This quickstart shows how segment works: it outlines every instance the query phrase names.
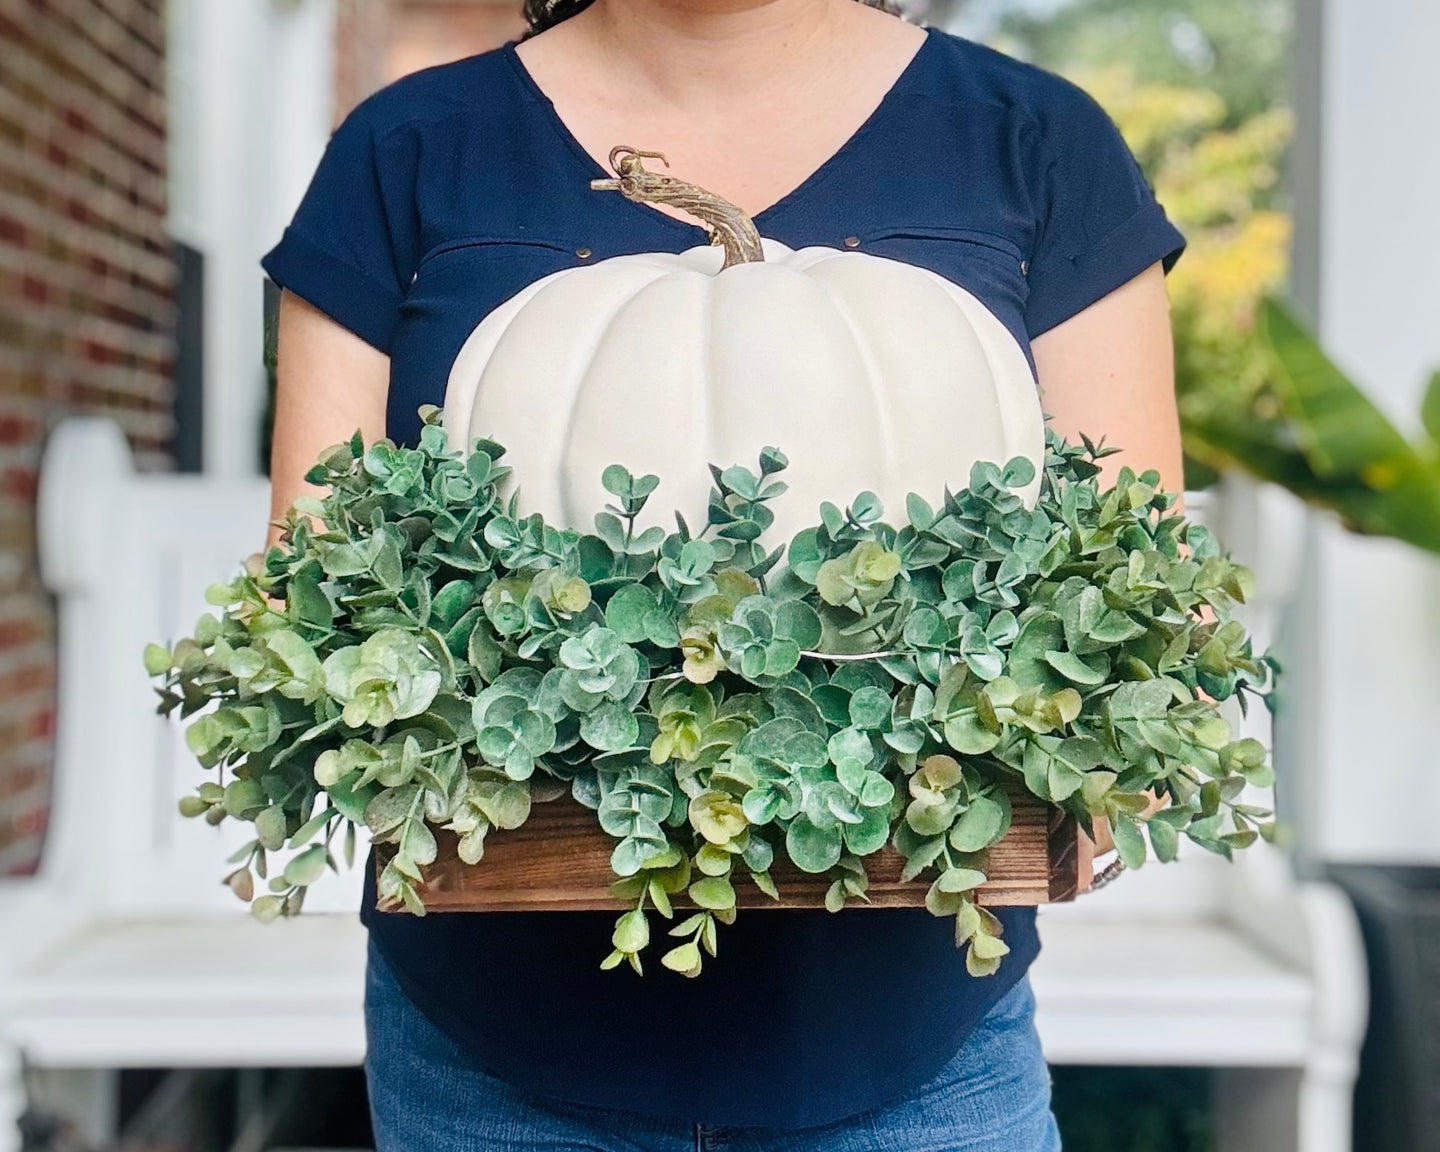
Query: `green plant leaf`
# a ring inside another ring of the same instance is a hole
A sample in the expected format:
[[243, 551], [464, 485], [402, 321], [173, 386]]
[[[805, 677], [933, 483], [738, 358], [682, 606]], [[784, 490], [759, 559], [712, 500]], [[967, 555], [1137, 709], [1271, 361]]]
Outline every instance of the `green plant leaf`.
[[1112, 821], [1111, 828], [1112, 837], [1121, 859], [1127, 868], [1137, 869], [1144, 864], [1146, 857], [1146, 845], [1137, 825], [1129, 818], [1120, 818]]
[[969, 892], [985, 883], [987, 879], [985, 873], [975, 869], [958, 867], [945, 870], [936, 880], [936, 886], [940, 892], [949, 893]]
[[1049, 651], [1044, 654], [1045, 662], [1071, 682], [1087, 686], [1096, 686], [1104, 683], [1106, 679], [1105, 669], [1096, 667], [1070, 652], [1056, 651]]
[[602, 751], [621, 751], [634, 746], [639, 738], [639, 723], [631, 711], [619, 702], [605, 701], [582, 717], [580, 725], [580, 737], [592, 747]]
[[326, 868], [327, 850], [323, 844], [315, 844], [303, 850], [287, 863], [283, 875], [285, 882], [292, 885], [306, 886], [312, 884], [322, 876]]
[[1434, 443], [1440, 446], [1440, 370], [1431, 375], [1424, 393], [1421, 406], [1421, 419], [1427, 434]]
[[715, 910], [733, 908], [735, 903], [735, 891], [727, 877], [720, 876], [708, 876], [690, 885], [688, 892], [695, 904], [703, 909]]
[[662, 964], [666, 967], [688, 977], [698, 976], [701, 970], [702, 958], [698, 947], [693, 941], [679, 946], [666, 953], [662, 958]]
[[612, 944], [619, 953], [636, 953], [642, 951], [649, 943], [649, 930], [648, 921], [643, 911], [635, 909], [620, 917], [612, 937]]
[[950, 830], [948, 838], [951, 847], [960, 852], [978, 852], [995, 842], [1009, 823], [1009, 805], [993, 796], [983, 794], [973, 798], [967, 807], [956, 819]]
[[842, 835], [838, 827], [819, 828], [805, 816], [797, 816], [786, 831], [786, 850], [793, 863], [803, 871], [814, 874], [825, 872], [839, 861], [842, 850]]

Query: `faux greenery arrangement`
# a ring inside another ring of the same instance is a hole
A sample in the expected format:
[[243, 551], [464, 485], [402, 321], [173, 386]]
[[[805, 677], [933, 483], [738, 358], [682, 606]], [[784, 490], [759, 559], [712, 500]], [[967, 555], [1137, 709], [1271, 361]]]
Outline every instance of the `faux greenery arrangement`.
[[[659, 482], [612, 465], [603, 482], [614, 498], [588, 534], [558, 529], [501, 498], [503, 448], [482, 438], [467, 457], [450, 451], [433, 407], [416, 449], [354, 439], [329, 450], [307, 478], [330, 492], [295, 502], [283, 541], [208, 596], [221, 612], [202, 616], [192, 637], [145, 651], [164, 714], [194, 715], [187, 744], [218, 775], [180, 803], [183, 814], [255, 825], [226, 882], [263, 920], [299, 912], [307, 887], [336, 865], [336, 836], [351, 859], [357, 823], [396, 848], [378, 881], [381, 895], [423, 914], [416, 886], [437, 855], [436, 827], [458, 832], [461, 859], [478, 864], [490, 831], [521, 826], [534, 803], [570, 790], [613, 839], [614, 893], [633, 906], [619, 918], [605, 966], [640, 965], [653, 911], [670, 920], [682, 898], [695, 909], [671, 928], [665, 966], [695, 976], [735, 909], [737, 882], [776, 894], [769, 870], [778, 853], [830, 881], [827, 908], [866, 897], [865, 858], [891, 842], [907, 859], [906, 879], [929, 879], [926, 907], [953, 919], [972, 974], [994, 973], [1006, 951], [996, 918], [976, 902], [988, 850], [1007, 833], [1011, 784], [1073, 814], [1088, 831], [1103, 816], [1128, 867], [1156, 858], [1173, 859], [1180, 836], [1226, 856], [1272, 830], [1269, 812], [1239, 802], [1244, 785], [1272, 779], [1259, 742], [1233, 738], [1218, 702], [1265, 694], [1272, 667], [1232, 616], [1250, 575], [1220, 554], [1211, 533], [1177, 515], [1156, 474], [1121, 470], [1114, 487], [1100, 489], [1098, 460], [1116, 449], [1049, 436], [1038, 502], [1031, 508], [1014, 492], [1035, 478], [1030, 461], [975, 465], [966, 488], [933, 506], [912, 494], [898, 528], [868, 492], [770, 553], [758, 543], [783, 492], [784, 455], [767, 448], [757, 468], [717, 468], [705, 527], [635, 531], [634, 520]], [[1143, 820], [1152, 789], [1169, 803]], [[275, 875], [270, 855], [295, 850]]]

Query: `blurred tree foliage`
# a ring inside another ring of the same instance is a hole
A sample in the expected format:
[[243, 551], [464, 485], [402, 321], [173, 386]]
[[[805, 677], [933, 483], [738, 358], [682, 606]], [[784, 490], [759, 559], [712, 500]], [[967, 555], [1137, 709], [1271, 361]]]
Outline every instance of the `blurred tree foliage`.
[[1109, 111], [1138, 157], [1166, 210], [1187, 237], [1189, 249], [1169, 278], [1176, 338], [1176, 385], [1187, 449], [1187, 486], [1200, 487], [1214, 480], [1213, 465], [1225, 463], [1198, 429], [1213, 424], [1215, 413], [1273, 420], [1277, 413], [1274, 362], [1256, 326], [1258, 303], [1285, 283], [1291, 227], [1283, 189], [1283, 161], [1293, 125], [1288, 100], [1289, 0], [1075, 0], [1046, 15], [1014, 13], [1000, 23], [999, 47], [1078, 81]]
[[1234, 126], [1288, 101], [1288, 65], [1292, 23], [1292, 0], [1071, 0], [1046, 6], [1012, 4], [1000, 25], [1001, 47], [1058, 72], [1091, 71], [1120, 63], [1132, 66], [1139, 84], [1199, 88], [1218, 96], [1227, 110], [1227, 125]]

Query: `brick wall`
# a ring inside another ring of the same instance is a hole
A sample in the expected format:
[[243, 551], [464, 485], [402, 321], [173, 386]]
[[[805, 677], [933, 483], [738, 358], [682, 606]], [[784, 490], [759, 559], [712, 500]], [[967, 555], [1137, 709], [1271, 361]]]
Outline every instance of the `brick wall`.
[[0, 0], [0, 472], [0, 874], [28, 873], [37, 862], [48, 806], [48, 775], [54, 720], [54, 618], [36, 574], [34, 504], [38, 467], [45, 430], [69, 411], [111, 415], [126, 430], [142, 468], [166, 467], [172, 426], [169, 376], [173, 353], [173, 263], [165, 233], [164, 0]]

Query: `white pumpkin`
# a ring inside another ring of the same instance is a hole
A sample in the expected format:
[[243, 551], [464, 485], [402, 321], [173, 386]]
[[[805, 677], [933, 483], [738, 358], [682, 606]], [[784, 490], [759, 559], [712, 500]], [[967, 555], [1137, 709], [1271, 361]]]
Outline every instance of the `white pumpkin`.
[[[818, 521], [818, 505], [827, 500], [843, 506], [864, 489], [880, 495], [891, 523], [905, 522], [905, 496], [913, 491], [936, 503], [945, 487], [962, 488], [976, 460], [1043, 459], [1043, 422], [1035, 380], [1022, 349], [1001, 322], [972, 294], [929, 270], [852, 250], [815, 247], [797, 250], [751, 235], [748, 257], [724, 224], [699, 209], [726, 245], [617, 257], [553, 274], [530, 285], [484, 318], [464, 344], [449, 375], [443, 419], [451, 447], [466, 448], [476, 436], [492, 436], [507, 446], [520, 490], [520, 507], [561, 526], [590, 530], [593, 514], [613, 499], [601, 486], [602, 469], [613, 463], [661, 477], [641, 524], [671, 525], [677, 508], [694, 530], [704, 525], [712, 464], [754, 466], [761, 448], [776, 445], [789, 456], [788, 492], [770, 504], [776, 520], [763, 541], [773, 547]], [[685, 189], [665, 200], [695, 211], [694, 187], [640, 170], [637, 158], [614, 183], [634, 199], [661, 200], [654, 187]], [[624, 182], [638, 171], [652, 191], [638, 196]], [[1038, 479], [1022, 494], [1033, 501]]]

